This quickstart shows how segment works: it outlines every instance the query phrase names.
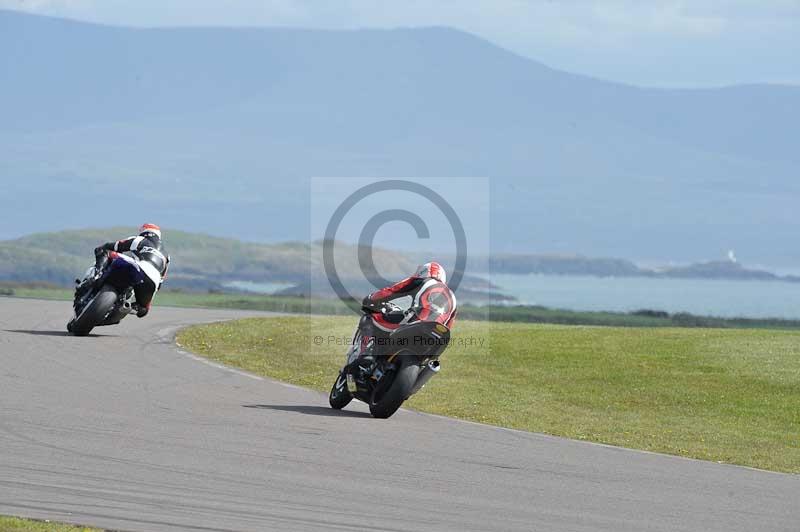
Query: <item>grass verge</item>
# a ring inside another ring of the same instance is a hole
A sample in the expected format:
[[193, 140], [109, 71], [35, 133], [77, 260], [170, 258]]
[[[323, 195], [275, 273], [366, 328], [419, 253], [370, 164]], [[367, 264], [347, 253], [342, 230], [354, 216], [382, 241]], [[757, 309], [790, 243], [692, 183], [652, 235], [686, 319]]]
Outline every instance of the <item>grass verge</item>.
[[31, 520], [14, 517], [0, 516], [0, 532], [100, 532], [100, 529], [92, 528], [56, 523], [48, 521]]
[[[406, 405], [418, 410], [507, 427], [689, 457], [800, 474], [800, 332], [756, 330], [590, 327], [462, 321], [457, 325], [453, 342], [483, 336], [491, 350], [454, 344], [443, 356], [441, 373]], [[290, 317], [250, 319], [188, 328], [178, 334], [178, 343], [194, 352], [230, 366], [327, 392], [341, 364], [356, 321], [351, 317]]]

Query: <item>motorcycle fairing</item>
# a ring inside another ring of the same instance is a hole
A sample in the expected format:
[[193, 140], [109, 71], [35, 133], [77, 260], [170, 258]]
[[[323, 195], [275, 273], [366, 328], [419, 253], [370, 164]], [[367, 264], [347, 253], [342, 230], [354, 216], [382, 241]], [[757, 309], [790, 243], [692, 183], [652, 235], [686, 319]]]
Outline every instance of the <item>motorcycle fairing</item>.
[[111, 263], [104, 273], [99, 284], [108, 283], [115, 287], [118, 290], [125, 290], [126, 288], [136, 286], [144, 282], [145, 274], [140, 267], [136, 260], [125, 255], [118, 255]]

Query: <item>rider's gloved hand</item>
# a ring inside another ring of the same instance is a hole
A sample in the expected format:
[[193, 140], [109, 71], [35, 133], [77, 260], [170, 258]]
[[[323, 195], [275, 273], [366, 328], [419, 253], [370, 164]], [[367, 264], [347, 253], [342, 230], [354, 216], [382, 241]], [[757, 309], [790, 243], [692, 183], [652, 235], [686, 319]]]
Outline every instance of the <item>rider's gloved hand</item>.
[[368, 296], [363, 299], [362, 304], [362, 311], [368, 313], [381, 312], [381, 306], [375, 304]]

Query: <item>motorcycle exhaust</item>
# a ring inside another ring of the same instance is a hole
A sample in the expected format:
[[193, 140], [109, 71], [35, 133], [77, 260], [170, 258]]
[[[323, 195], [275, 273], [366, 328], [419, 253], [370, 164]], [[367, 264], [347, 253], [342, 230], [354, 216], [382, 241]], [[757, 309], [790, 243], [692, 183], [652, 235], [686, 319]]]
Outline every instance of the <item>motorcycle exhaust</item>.
[[413, 395], [423, 388], [428, 381], [440, 371], [440, 364], [438, 360], [432, 360], [425, 366], [419, 374], [417, 380], [408, 396]]

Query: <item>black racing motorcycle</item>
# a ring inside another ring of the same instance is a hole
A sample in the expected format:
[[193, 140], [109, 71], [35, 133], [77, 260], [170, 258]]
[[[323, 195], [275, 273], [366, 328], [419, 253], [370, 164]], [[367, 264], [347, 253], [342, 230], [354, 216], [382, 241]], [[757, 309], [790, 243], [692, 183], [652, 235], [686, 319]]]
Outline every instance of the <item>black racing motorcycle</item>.
[[[138, 310], [135, 300], [134, 287], [144, 281], [145, 276], [156, 278], [159, 272], [145, 263], [139, 263], [126, 255], [118, 255], [102, 272], [98, 272], [94, 266], [90, 267], [82, 280], [76, 280], [76, 287], [73, 305], [74, 309], [74, 316], [67, 325], [67, 331], [76, 336], [87, 336], [97, 326], [116, 325], [129, 314], [134, 313]], [[157, 277], [156, 287], [160, 285], [160, 277]]]
[[[449, 344], [450, 332], [448, 327], [435, 321], [418, 320], [402, 326], [390, 334], [388, 339], [383, 339], [382, 346], [376, 347], [375, 359], [363, 365], [359, 362], [361, 330], [357, 330], [347, 356], [347, 362], [340, 372], [330, 392], [329, 399], [330, 407], [341, 410], [355, 398], [368, 404], [371, 414], [377, 418], [390, 418], [408, 398], [420, 390], [440, 369], [439, 357]], [[404, 312], [395, 307], [392, 312]]]

